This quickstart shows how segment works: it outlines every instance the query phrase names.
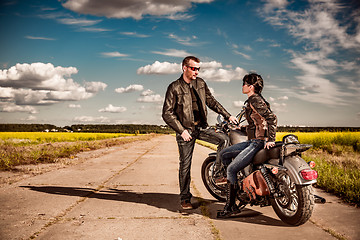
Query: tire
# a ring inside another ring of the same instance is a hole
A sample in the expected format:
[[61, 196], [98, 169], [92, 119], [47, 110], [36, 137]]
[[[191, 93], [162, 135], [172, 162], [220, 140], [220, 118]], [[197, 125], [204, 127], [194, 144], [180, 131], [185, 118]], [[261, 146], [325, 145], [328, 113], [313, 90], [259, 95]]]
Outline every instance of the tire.
[[220, 201], [224, 202], [226, 201], [225, 186], [224, 187], [218, 186], [216, 185], [213, 177], [213, 173], [214, 165], [216, 158], [215, 156], [208, 156], [210, 157], [206, 158], [202, 165], [201, 170], [201, 172], [202, 180], [206, 188], [211, 195]]
[[271, 199], [271, 204], [275, 212], [280, 219], [284, 222], [291, 225], [298, 226], [303, 224], [309, 220], [312, 214], [315, 202], [312, 186], [310, 185], [296, 185], [291, 179], [289, 175], [285, 172], [279, 172], [276, 176], [275, 180], [280, 196]]

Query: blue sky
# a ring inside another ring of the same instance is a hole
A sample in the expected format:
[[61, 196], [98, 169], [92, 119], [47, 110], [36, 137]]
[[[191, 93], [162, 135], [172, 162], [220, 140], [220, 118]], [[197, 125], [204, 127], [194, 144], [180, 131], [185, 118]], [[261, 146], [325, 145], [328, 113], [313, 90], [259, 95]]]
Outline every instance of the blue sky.
[[[254, 1], [216, 0], [129, 0], [125, 1], [107, 0], [66, 0], [62, 1], [18, 0], [3, 0], [0, 4], [0, 123], [49, 123], [61, 126], [76, 124], [164, 124], [161, 118], [163, 100], [167, 86], [181, 75], [181, 60], [188, 55], [196, 55], [202, 62], [199, 76], [205, 79], [218, 101], [233, 115], [237, 114], [247, 97], [241, 93], [242, 78], [247, 72], [254, 71], [263, 76], [265, 83], [263, 94], [278, 117], [279, 125], [330, 126], [360, 126], [360, 7], [357, 1], [314, 0], [306, 1], [268, 0]], [[208, 121], [214, 124], [217, 114], [211, 113]]]

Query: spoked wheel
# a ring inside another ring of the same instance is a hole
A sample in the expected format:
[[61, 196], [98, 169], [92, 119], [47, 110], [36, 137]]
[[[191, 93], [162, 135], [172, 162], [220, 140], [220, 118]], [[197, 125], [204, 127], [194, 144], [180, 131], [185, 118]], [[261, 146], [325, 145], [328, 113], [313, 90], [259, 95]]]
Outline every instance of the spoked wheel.
[[204, 184], [206, 188], [212, 196], [221, 201], [225, 202], [226, 200], [225, 185], [221, 186], [216, 185], [214, 177], [214, 168], [216, 157], [214, 156], [209, 156], [204, 162], [202, 165], [201, 172], [202, 179]]
[[291, 179], [289, 175], [285, 172], [279, 172], [276, 177], [277, 187], [279, 196], [271, 199], [271, 203], [274, 210], [279, 218], [283, 221], [288, 224], [297, 226], [305, 223], [311, 216], [313, 210], [314, 204], [314, 197], [311, 185], [296, 185]]

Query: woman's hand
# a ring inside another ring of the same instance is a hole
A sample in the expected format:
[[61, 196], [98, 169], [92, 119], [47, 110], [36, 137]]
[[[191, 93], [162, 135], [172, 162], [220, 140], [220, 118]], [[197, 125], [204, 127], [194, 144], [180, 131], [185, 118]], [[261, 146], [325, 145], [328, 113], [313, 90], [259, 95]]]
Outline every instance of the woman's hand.
[[230, 116], [229, 119], [230, 122], [236, 125], [239, 124], [239, 123], [236, 117], [234, 116]]
[[264, 145], [264, 149], [267, 148], [268, 149], [275, 146], [275, 142], [266, 142], [265, 147]]

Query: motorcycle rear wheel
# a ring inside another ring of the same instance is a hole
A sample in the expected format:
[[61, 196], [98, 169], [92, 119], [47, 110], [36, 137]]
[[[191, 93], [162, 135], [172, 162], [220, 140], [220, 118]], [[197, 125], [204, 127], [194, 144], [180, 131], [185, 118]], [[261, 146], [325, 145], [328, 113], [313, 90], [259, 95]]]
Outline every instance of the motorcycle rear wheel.
[[280, 219], [284, 222], [291, 225], [298, 226], [303, 224], [309, 220], [312, 214], [315, 202], [312, 186], [310, 185], [296, 185], [291, 179], [289, 175], [285, 172], [279, 172], [277, 175], [278, 188], [280, 196], [271, 199], [271, 204], [275, 212]]
[[202, 165], [201, 170], [201, 172], [202, 180], [206, 188], [211, 195], [220, 201], [225, 202], [226, 200], [225, 186], [220, 186], [216, 185], [214, 177], [214, 166], [216, 158], [215, 156], [208, 156], [210, 157], [206, 158]]

